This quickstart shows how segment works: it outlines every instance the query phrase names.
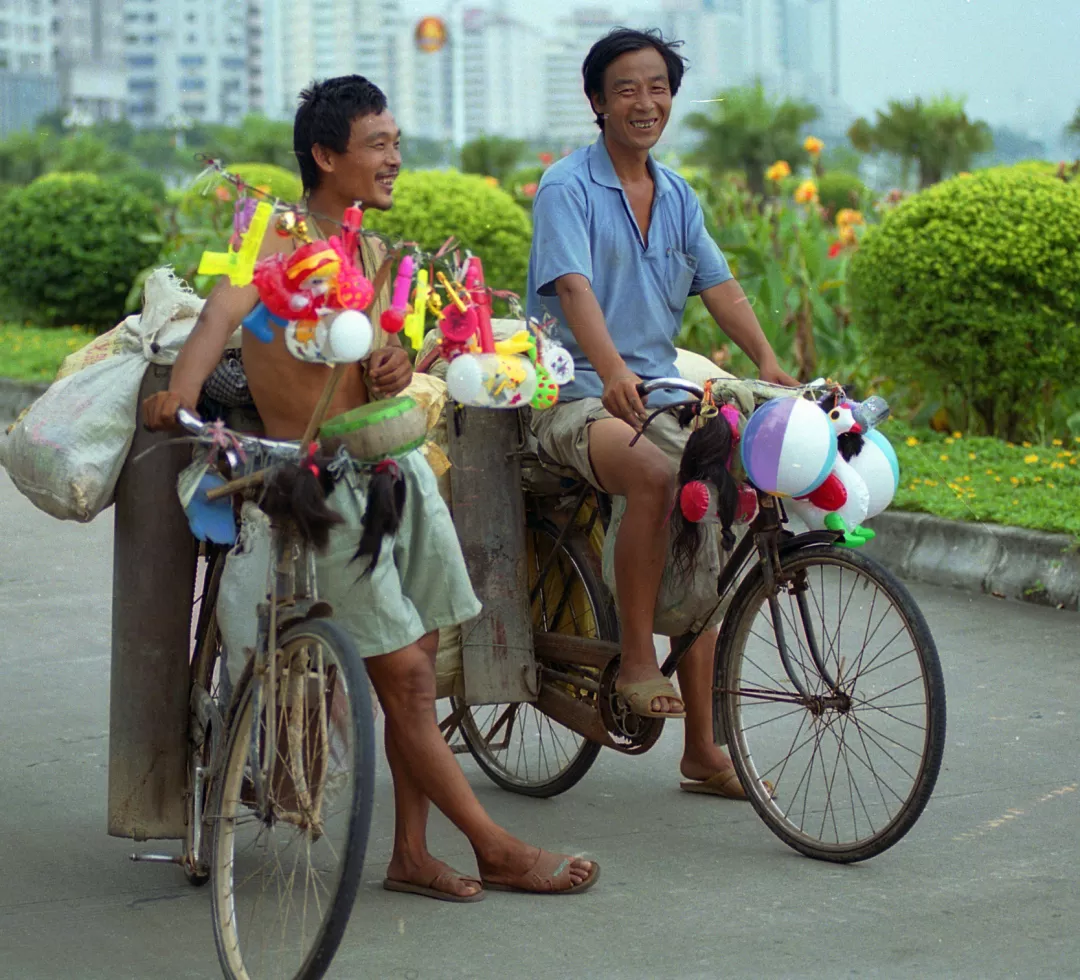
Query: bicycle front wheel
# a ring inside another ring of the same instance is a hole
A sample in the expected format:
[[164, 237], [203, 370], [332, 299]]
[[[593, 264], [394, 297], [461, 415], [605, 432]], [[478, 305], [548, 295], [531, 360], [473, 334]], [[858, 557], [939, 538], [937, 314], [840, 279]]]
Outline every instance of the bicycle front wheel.
[[364, 667], [348, 635], [330, 620], [314, 619], [292, 627], [279, 636], [274, 685], [247, 675], [238, 698], [212, 810], [214, 829], [210, 859], [214, 932], [222, 969], [229, 980], [316, 980], [324, 975], [342, 938], [359, 885], [369, 833], [374, 784], [374, 733], [368, 682]]
[[[898, 842], [915, 823], [930, 797], [941, 765], [945, 736], [945, 691], [937, 651], [927, 623], [906, 588], [888, 571], [859, 553], [827, 545], [797, 551], [782, 558], [775, 595], [770, 595], [761, 567], [754, 569], [737, 592], [717, 644], [715, 720], [726, 728], [730, 753], [741, 782], [762, 820], [787, 844], [809, 857], [844, 863], [872, 858]], [[788, 658], [781, 657], [780, 636]]]

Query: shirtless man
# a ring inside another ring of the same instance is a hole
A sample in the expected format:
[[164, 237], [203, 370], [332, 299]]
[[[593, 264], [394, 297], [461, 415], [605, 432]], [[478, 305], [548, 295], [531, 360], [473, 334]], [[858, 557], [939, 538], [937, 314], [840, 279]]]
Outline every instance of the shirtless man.
[[[618, 688], [636, 714], [686, 718], [682, 788], [745, 800], [730, 759], [714, 741], [712, 710], [713, 659], [719, 614], [693, 625], [707, 627], [679, 664], [679, 694], [660, 672], [653, 647], [654, 610], [669, 553], [669, 523], [679, 460], [688, 435], [667, 412], [648, 425], [644, 438], [631, 445], [647, 414], [636, 386], [644, 379], [677, 376], [675, 343], [688, 295], [698, 294], [722, 331], [753, 359], [763, 379], [785, 385], [797, 384], [781, 367], [723, 256], [705, 230], [701, 209], [693, 190], [677, 173], [657, 163], [649, 154], [663, 132], [684, 71], [683, 59], [657, 34], [619, 28], [597, 41], [583, 63], [584, 86], [601, 132], [597, 141], [552, 165], [543, 176], [533, 206], [534, 234], [529, 270], [528, 316], [556, 318], [558, 335], [575, 357], [576, 378], [560, 391], [559, 405], [534, 417], [533, 428], [543, 448], [560, 463], [577, 469], [596, 487], [610, 492], [625, 511], [617, 531], [614, 560], [622, 638]], [[691, 594], [705, 594], [703, 618], [714, 609], [718, 556], [710, 561], [699, 560]], [[657, 391], [649, 400], [650, 410], [685, 396]]]
[[[395, 793], [395, 840], [385, 884], [395, 890], [415, 885], [426, 894], [452, 901], [474, 901], [484, 895], [483, 884], [533, 892], [580, 893], [597, 881], [597, 863], [549, 852], [521, 842], [493, 822], [474, 795], [436, 724], [434, 663], [440, 629], [469, 620], [479, 612], [449, 514], [437, 490], [434, 475], [419, 451], [398, 460], [407, 483], [412, 533], [399, 532], [394, 548], [385, 547], [371, 575], [360, 579], [356, 565], [348, 566], [356, 545], [365, 497], [341, 480], [328, 502], [347, 517], [319, 562], [319, 589], [335, 608], [335, 619], [351, 633], [385, 712], [385, 742]], [[312, 221], [324, 238], [336, 232], [347, 206], [389, 210], [395, 180], [400, 168], [399, 133], [381, 90], [357, 75], [320, 82], [302, 94], [294, 125], [294, 143]], [[179, 407], [194, 411], [204, 382], [219, 361], [230, 337], [259, 300], [255, 286], [234, 287], [224, 278], [217, 284], [174, 366], [169, 389], [148, 399], [142, 406], [147, 425], [154, 429], [172, 427]], [[329, 367], [297, 361], [287, 350], [281, 330], [268, 345], [244, 331], [242, 352], [249, 386], [269, 439], [295, 440], [301, 436], [328, 377]], [[394, 335], [383, 346], [347, 370], [327, 414], [334, 417], [375, 398], [395, 395], [407, 387], [413, 375], [409, 357]], [[479, 880], [458, 873], [428, 853], [425, 833], [430, 800], [468, 837], [477, 857]], [[290, 240], [268, 233], [262, 255], [293, 249]], [[365, 274], [376, 275], [369, 261]]]

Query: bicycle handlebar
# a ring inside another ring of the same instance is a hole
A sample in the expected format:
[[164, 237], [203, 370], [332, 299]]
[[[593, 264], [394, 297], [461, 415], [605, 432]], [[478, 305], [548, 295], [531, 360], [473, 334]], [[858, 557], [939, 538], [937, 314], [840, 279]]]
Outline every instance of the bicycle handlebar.
[[[243, 434], [227, 430], [241, 448], [246, 452], [267, 451], [275, 455], [300, 456], [300, 445], [298, 441], [272, 440]], [[209, 432], [211, 425], [183, 407], [177, 411], [176, 419], [178, 424], [201, 441], [211, 443]], [[230, 461], [235, 467], [235, 463], [230, 456]]]
[[[704, 388], [694, 382], [678, 377], [671, 378], [659, 378], [640, 383], [637, 387], [638, 394], [644, 399], [651, 393], [658, 390], [672, 390], [683, 391], [700, 400], [704, 395]], [[743, 382], [758, 394], [769, 396], [771, 392], [775, 395], [791, 395], [800, 396], [806, 393], [819, 390], [827, 385], [825, 380], [821, 378], [794, 388], [757, 380], [748, 380]]]

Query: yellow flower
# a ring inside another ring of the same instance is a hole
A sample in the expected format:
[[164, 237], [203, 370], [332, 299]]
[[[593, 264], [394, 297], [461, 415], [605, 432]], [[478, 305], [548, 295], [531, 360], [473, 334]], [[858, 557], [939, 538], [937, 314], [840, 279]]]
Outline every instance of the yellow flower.
[[977, 454], [973, 452], [969, 452], [968, 457], [971, 460], [976, 460], [977, 458]]
[[950, 458], [948, 454], [942, 454], [938, 457], [942, 462], [949, 461]]
[[1010, 478], [1010, 483], [1015, 486], [1019, 485], [1020, 481], [1015, 475]]
[[1061, 447], [1063, 444], [1062, 440], [1056, 438], [1052, 440], [1052, 445], [1056, 447]]
[[1001, 482], [1002, 478], [999, 476], [995, 476], [995, 482]]
[[499, 187], [499, 182], [497, 178], [493, 176], [485, 176], [484, 179], [486, 183], [490, 186], [495, 187]]
[[970, 475], [966, 475], [962, 478], [964, 482], [969, 482], [971, 481], [971, 477]]
[[1006, 442], [1006, 446], [1010, 448], [1015, 448], [1015, 444], [1011, 442]]
[[778, 182], [791, 175], [791, 168], [787, 161], [782, 160], [778, 160], [766, 170], [766, 179], [774, 182]]
[[950, 437], [946, 437], [944, 441], [946, 445], [951, 445], [953, 444], [955, 440], [954, 439]]
[[1064, 469], [1066, 465], [1062, 462], [1058, 461], [1051, 462], [1051, 469]]
[[1047, 482], [1047, 487], [1052, 489], [1056, 486], [1051, 482]]
[[1025, 448], [1031, 448], [1032, 444], [1028, 441], [1024, 441], [1021, 445]]
[[838, 211], [835, 220], [838, 227], [843, 228], [848, 226], [865, 224], [864, 218], [861, 212], [857, 210], [849, 208], [845, 208]]
[[1013, 499], [1011, 502], [1014, 506], [1018, 504], [1018, 500], [1017, 499]]
[[848, 246], [856, 244], [858, 240], [854, 226], [841, 226], [839, 229], [839, 239], [842, 245]]
[[797, 203], [803, 204], [816, 203], [818, 200], [818, 192], [816, 184], [813, 180], [805, 180], [799, 185], [794, 194], [794, 198]]
[[1039, 456], [1033, 453], [1025, 456], [1023, 461], [1027, 464], [1034, 464], [1039, 462]]
[[804, 140], [803, 149], [813, 157], [818, 157], [824, 148], [824, 142], [820, 139], [813, 136], [809, 136]]
[[956, 431], [951, 434], [954, 439], [958, 439], [962, 438], [962, 434], [960, 431]]
[[905, 441], [908, 447], [912, 447], [916, 446], [919, 442], [917, 438], [913, 436], [909, 436]]
[[986, 471], [986, 475], [992, 475], [994, 474], [994, 470], [990, 468], [989, 467]]
[[1033, 477], [1033, 482], [1042, 482], [1042, 477], [1038, 475], [1037, 475]]

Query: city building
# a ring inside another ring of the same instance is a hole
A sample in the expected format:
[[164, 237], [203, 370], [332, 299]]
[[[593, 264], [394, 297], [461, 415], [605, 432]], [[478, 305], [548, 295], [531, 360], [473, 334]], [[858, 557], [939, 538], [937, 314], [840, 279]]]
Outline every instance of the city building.
[[179, 2], [159, 2], [155, 0], [124, 0], [124, 39], [128, 94], [128, 116], [136, 126], [164, 126], [181, 130], [197, 122], [236, 124], [248, 113], [250, 84], [248, 48], [249, 36], [248, 10], [246, 4], [223, 4], [205, 0], [183, 0]]
[[0, 71], [16, 73], [22, 76], [51, 76], [55, 69], [51, 28], [52, 22], [52, 8], [48, 0], [0, 0]]
[[55, 18], [53, 24], [54, 57], [63, 108], [73, 121], [84, 124], [107, 120], [116, 121], [126, 115], [127, 83], [125, 66], [124, 13], [124, 0], [54, 0]]

